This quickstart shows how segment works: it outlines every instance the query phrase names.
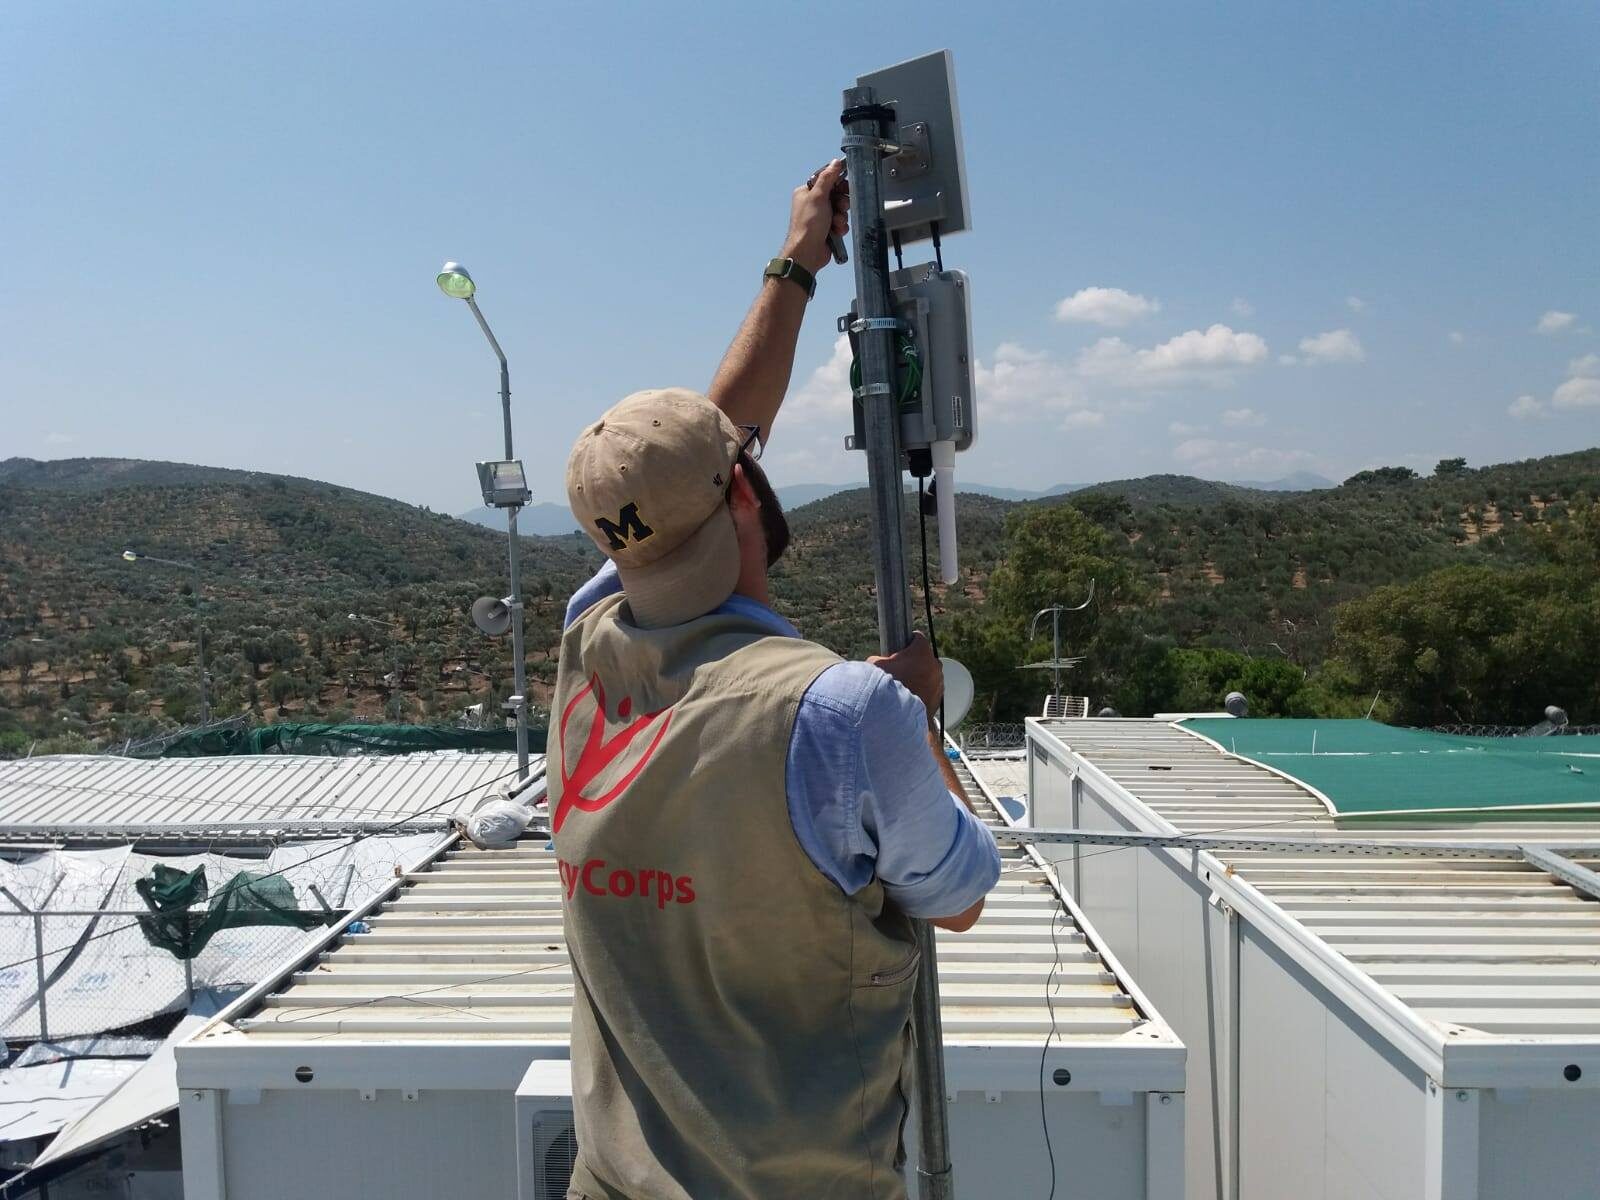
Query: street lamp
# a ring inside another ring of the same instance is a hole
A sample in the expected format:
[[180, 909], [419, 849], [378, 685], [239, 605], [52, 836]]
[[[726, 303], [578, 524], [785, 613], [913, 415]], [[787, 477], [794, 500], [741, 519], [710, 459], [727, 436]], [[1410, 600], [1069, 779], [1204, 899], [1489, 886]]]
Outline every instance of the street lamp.
[[531, 498], [521, 463], [514, 456], [510, 402], [509, 371], [506, 357], [475, 301], [476, 285], [468, 271], [457, 262], [445, 262], [435, 279], [442, 293], [451, 298], [465, 301], [499, 361], [505, 459], [476, 465], [486, 505], [505, 509], [507, 516], [510, 593], [505, 602], [511, 616], [512, 645], [515, 694], [508, 699], [507, 705], [515, 714], [519, 779], [529, 776], [527, 688], [523, 634], [523, 608], [520, 590], [517, 521], [519, 509]]
[[130, 563], [143, 561], [192, 571], [192, 588], [194, 596], [200, 708], [202, 725], [210, 723], [210, 712], [206, 674], [203, 625], [201, 614], [201, 594], [199, 568], [196, 564], [175, 560], [169, 560], [127, 549], [122, 553], [122, 558]]

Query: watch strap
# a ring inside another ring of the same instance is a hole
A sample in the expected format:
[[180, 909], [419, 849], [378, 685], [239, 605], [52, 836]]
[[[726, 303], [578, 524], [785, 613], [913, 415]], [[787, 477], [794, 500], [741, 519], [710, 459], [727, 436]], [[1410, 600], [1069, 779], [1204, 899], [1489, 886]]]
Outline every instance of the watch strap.
[[790, 280], [796, 283], [806, 292], [808, 299], [814, 298], [816, 287], [815, 276], [791, 258], [783, 257], [774, 257], [767, 265], [764, 271], [764, 276]]

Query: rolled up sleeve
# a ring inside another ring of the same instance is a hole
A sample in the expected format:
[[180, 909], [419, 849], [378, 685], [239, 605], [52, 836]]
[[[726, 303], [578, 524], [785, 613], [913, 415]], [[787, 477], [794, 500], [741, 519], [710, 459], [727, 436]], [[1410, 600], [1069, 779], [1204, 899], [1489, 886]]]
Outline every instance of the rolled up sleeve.
[[1001, 872], [1001, 858], [992, 833], [948, 788], [928, 744], [926, 716], [922, 702], [881, 671], [882, 682], [872, 687], [861, 726], [861, 753], [858, 762], [861, 831], [875, 844], [876, 873], [889, 895], [904, 912], [917, 917], [947, 917], [964, 912], [995, 887]]

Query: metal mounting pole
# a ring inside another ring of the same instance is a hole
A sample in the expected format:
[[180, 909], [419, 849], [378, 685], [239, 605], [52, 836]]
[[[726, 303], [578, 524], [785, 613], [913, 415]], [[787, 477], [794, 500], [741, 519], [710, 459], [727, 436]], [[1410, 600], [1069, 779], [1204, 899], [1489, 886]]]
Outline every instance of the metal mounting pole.
[[[516, 743], [519, 783], [529, 778], [529, 745], [527, 711], [528, 706], [522, 598], [520, 588], [520, 551], [517, 521], [520, 506], [509, 506], [507, 510], [509, 573], [510, 592], [508, 605], [512, 620], [512, 645], [515, 697]], [[467, 296], [467, 304], [498, 358], [500, 369], [500, 394], [502, 406], [505, 459], [514, 459], [512, 432], [508, 362], [505, 355], [472, 296]]]
[[[902, 523], [903, 485], [898, 413], [894, 398], [894, 330], [869, 323], [859, 334], [861, 396], [881, 652], [888, 655], [904, 647], [912, 637], [911, 609]], [[850, 183], [850, 221], [855, 245], [854, 264], [859, 316], [868, 320], [893, 316], [888, 276], [888, 238], [882, 219], [880, 167], [881, 143], [887, 124], [873, 111], [877, 102], [874, 88], [857, 86], [844, 91], [844, 149]], [[934, 930], [924, 921], [914, 921], [921, 963], [912, 1011], [919, 1124], [919, 1197], [923, 1200], [947, 1200], [954, 1195], [950, 1158], [941, 1014]]]

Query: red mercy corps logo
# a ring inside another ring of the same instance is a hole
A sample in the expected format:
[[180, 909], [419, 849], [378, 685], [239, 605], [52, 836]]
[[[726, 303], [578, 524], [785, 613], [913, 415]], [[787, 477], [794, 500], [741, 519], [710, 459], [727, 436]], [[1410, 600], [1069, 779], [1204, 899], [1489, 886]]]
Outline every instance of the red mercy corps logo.
[[[559, 764], [562, 794], [552, 817], [552, 833], [558, 833], [571, 809], [575, 807], [586, 812], [598, 812], [620, 796], [644, 768], [669, 726], [672, 714], [669, 708], [645, 714], [608, 739], [603, 740], [606, 722], [606, 703], [604, 689], [597, 675], [592, 675], [589, 683], [574, 696], [564, 710], [559, 723]], [[622, 758], [636, 738], [653, 724], [657, 725], [655, 735], [622, 777], [600, 796], [589, 796], [583, 792], [599, 776]], [[567, 737], [568, 726], [581, 701], [592, 696], [593, 713], [583, 746], [570, 772], [567, 766], [569, 743]], [[619, 705], [618, 717], [626, 721], [631, 710], [631, 700], [625, 697]]]

